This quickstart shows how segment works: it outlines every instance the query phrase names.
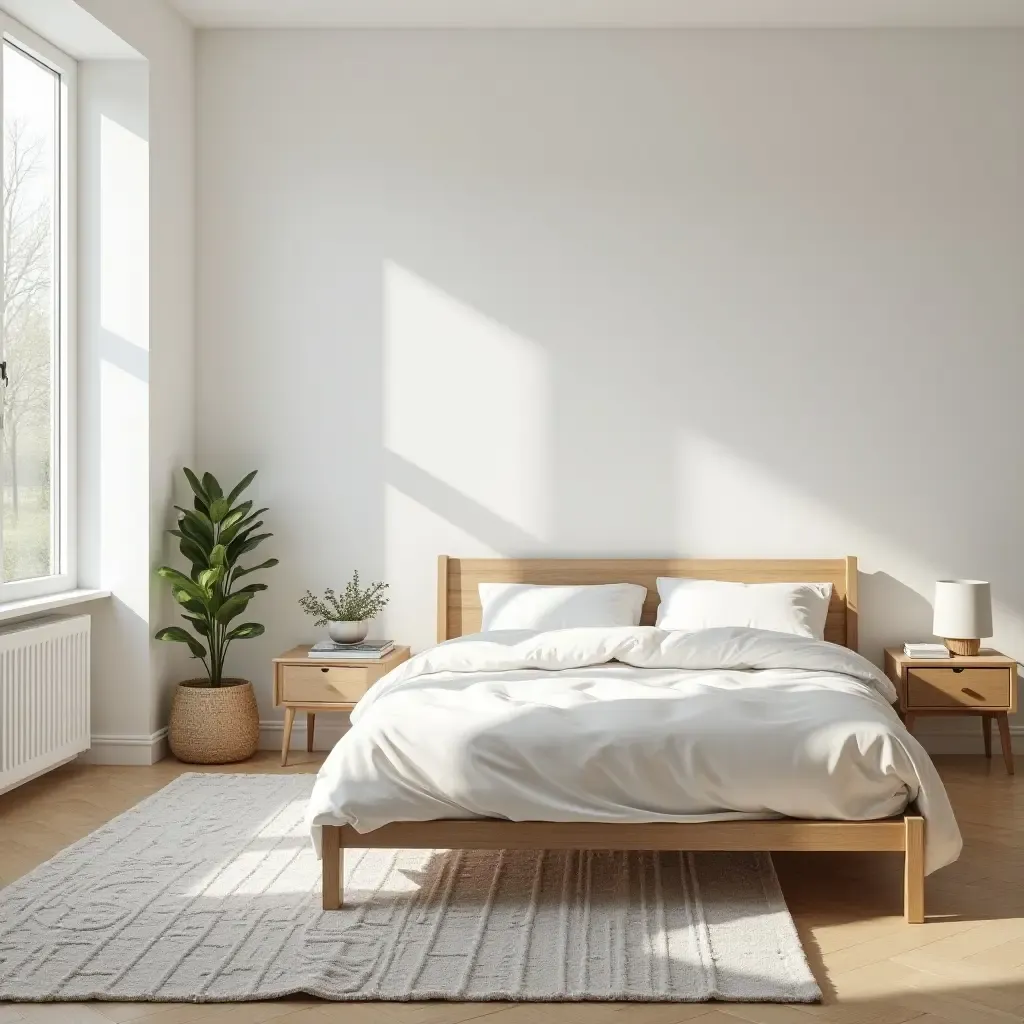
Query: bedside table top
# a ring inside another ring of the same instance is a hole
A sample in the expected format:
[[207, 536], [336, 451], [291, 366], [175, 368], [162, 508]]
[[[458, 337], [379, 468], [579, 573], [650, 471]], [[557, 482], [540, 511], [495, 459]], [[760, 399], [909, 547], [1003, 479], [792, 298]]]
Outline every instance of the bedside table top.
[[353, 667], [382, 666], [389, 670], [410, 657], [410, 647], [397, 645], [383, 657], [378, 659], [359, 658], [355, 659], [317, 657], [313, 658], [307, 656], [312, 645], [299, 645], [273, 659], [273, 663], [311, 665], [327, 667]]
[[906, 655], [902, 647], [885, 648], [886, 659], [891, 659], [897, 666], [946, 668], [953, 667], [961, 668], [1006, 667], [1017, 664], [1016, 659], [1005, 655], [994, 649], [983, 648], [978, 656], [950, 656], [946, 658], [912, 658]]

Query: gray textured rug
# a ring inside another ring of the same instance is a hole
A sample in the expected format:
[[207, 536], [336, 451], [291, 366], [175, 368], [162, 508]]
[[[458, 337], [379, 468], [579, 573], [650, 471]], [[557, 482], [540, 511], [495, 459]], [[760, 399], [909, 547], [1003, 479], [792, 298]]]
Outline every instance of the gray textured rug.
[[812, 1001], [820, 998], [768, 855], [390, 851], [351, 851], [346, 858], [346, 910], [324, 914], [319, 907], [319, 868], [301, 821], [313, 776], [188, 774], [0, 892], [0, 1000], [261, 1000], [300, 992], [331, 999], [722, 1000]]

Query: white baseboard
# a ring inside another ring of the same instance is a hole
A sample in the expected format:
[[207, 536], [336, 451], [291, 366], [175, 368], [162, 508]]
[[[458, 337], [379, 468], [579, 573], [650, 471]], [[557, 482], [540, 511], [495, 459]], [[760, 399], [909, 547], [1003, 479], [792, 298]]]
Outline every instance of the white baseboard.
[[91, 764], [135, 766], [146, 766], [154, 764], [168, 756], [167, 727], [148, 735], [92, 735], [90, 749], [79, 756], [80, 761]]
[[[348, 718], [345, 714], [332, 713], [317, 715], [314, 730], [314, 750], [328, 752], [349, 728]], [[280, 750], [283, 742], [283, 720], [260, 720], [259, 750]], [[300, 712], [296, 716], [291, 735], [290, 750], [306, 750], [306, 713]]]

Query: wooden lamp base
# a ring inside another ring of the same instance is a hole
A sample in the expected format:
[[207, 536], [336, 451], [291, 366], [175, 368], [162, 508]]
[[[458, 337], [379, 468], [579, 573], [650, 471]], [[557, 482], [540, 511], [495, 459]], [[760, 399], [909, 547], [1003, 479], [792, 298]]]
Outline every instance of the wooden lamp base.
[[952, 656], [977, 656], [981, 649], [981, 639], [966, 639], [944, 638], [944, 642]]

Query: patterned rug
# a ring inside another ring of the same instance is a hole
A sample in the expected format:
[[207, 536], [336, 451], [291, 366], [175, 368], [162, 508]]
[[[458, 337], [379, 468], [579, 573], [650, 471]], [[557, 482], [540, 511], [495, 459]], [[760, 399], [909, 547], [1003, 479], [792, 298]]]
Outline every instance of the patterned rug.
[[820, 998], [767, 854], [653, 854], [600, 852], [480, 852], [355, 850], [346, 855], [346, 909], [331, 914], [320, 911], [319, 867], [302, 822], [313, 776], [189, 773], [0, 892], [0, 1000], [263, 1000], [299, 992], [334, 1000], [731, 1000], [814, 1001]]

